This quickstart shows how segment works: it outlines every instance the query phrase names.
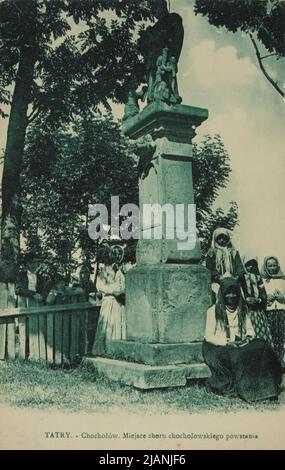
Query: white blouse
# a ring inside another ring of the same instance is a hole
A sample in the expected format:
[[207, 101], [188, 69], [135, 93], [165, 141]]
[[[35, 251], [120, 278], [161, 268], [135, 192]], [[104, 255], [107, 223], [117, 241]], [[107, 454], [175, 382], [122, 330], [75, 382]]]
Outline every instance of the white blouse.
[[283, 279], [271, 278], [268, 280], [264, 280], [264, 285], [266, 292], [267, 295], [271, 294], [271, 295], [278, 291], [282, 294], [284, 298], [284, 302], [282, 303], [281, 303], [276, 300], [272, 302], [268, 302], [267, 306], [267, 310], [284, 309], [285, 309], [285, 280]]
[[[107, 273], [111, 275], [110, 276], [108, 282], [98, 276], [96, 286], [98, 290], [104, 294], [108, 294], [111, 295], [115, 292], [124, 292], [125, 288], [125, 278], [121, 270], [119, 270], [115, 273], [113, 272]], [[112, 273], [114, 277], [112, 280], [111, 277]]]
[[[215, 313], [215, 305], [214, 305], [208, 309], [206, 322], [205, 339], [206, 341], [215, 345], [221, 346], [225, 346], [229, 341], [235, 341], [235, 337], [240, 335], [238, 324], [238, 308], [233, 312], [227, 311], [228, 321], [229, 323], [230, 337], [228, 340], [225, 329], [222, 328], [221, 322], [216, 322]], [[249, 315], [246, 315], [245, 325], [246, 327], [246, 335], [253, 337], [255, 336], [252, 324]]]

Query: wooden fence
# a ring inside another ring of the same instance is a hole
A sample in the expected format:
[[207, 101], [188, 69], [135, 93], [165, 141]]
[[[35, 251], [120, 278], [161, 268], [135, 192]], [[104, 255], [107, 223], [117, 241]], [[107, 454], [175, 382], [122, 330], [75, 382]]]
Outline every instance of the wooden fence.
[[99, 307], [86, 302], [62, 305], [48, 306], [29, 308], [11, 308], [0, 309], [0, 359], [13, 359], [17, 358], [36, 360], [43, 360], [56, 365], [70, 364], [76, 362], [77, 358], [86, 354], [90, 345], [89, 325], [92, 318], [91, 324], [96, 325], [99, 313]]

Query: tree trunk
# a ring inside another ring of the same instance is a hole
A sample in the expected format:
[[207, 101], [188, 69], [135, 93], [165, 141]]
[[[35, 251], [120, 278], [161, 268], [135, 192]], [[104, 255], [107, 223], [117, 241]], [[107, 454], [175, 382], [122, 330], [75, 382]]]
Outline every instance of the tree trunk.
[[2, 202], [1, 253], [2, 261], [9, 266], [17, 269], [19, 260], [20, 242], [21, 212], [20, 195], [21, 197], [20, 178], [22, 165], [26, 131], [28, 123], [27, 116], [27, 112], [30, 101], [31, 91], [33, 80], [34, 68], [36, 60], [36, 53], [34, 48], [25, 46], [20, 52], [20, 57], [18, 71], [15, 83], [8, 128], [2, 182]]

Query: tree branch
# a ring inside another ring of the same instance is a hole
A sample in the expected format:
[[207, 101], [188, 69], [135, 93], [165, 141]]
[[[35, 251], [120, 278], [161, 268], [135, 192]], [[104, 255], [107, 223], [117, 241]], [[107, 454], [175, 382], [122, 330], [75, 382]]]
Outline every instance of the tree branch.
[[37, 118], [40, 113], [40, 109], [39, 108], [35, 108], [30, 114], [27, 118], [28, 120], [28, 124], [29, 124]]
[[277, 54], [275, 53], [271, 53], [273, 54], [264, 55], [266, 56], [261, 57], [261, 60], [268, 58], [268, 57], [277, 56]]
[[259, 65], [261, 70], [266, 78], [279, 94], [284, 98], [285, 94], [275, 81], [272, 79], [266, 70], [262, 62], [262, 59], [256, 42], [251, 33], [249, 33], [249, 36], [254, 47]]

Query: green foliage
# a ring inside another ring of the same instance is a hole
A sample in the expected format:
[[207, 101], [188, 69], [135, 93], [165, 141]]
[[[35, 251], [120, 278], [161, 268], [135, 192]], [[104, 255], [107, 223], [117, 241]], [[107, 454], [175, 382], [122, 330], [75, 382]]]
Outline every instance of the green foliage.
[[233, 230], [238, 223], [237, 204], [232, 202], [227, 213], [220, 208], [214, 210], [213, 205], [221, 189], [226, 187], [231, 169], [229, 156], [219, 135], [212, 136], [206, 135], [200, 145], [194, 144], [193, 149], [194, 162], [193, 167], [194, 193], [195, 195], [198, 237], [200, 238], [203, 257], [204, 258], [210, 246], [213, 231], [218, 227], [224, 227]]
[[78, 119], [71, 128], [64, 126], [56, 129], [41, 120], [36, 120], [28, 133], [24, 159], [24, 171], [22, 177], [23, 199], [23, 232], [28, 244], [35, 252], [35, 246], [44, 260], [44, 269], [51, 273], [55, 271], [62, 271], [68, 276], [78, 263], [78, 249], [82, 250], [83, 259], [94, 260], [97, 246], [87, 235], [87, 218], [88, 204], [100, 203], [105, 205], [110, 209], [111, 196], [119, 196], [121, 205], [130, 201], [137, 202], [138, 194], [137, 174], [134, 161], [129, 151], [126, 139], [122, 135], [118, 124], [109, 115], [105, 117]]
[[[2, 182], [2, 231], [8, 219], [13, 220], [15, 230], [9, 241], [14, 250], [8, 251], [1, 241], [1, 257], [18, 268], [21, 221], [20, 211], [17, 203], [21, 198], [20, 178], [27, 126], [39, 116], [44, 117], [47, 125], [61, 125], [68, 124], [78, 116], [86, 112], [98, 111], [101, 104], [109, 108], [108, 100], [122, 101], [130, 77], [141, 60], [137, 53], [136, 43], [137, 29], [144, 20], [153, 19], [154, 2], [150, 0], [139, 2], [135, 0], [14, 0], [5, 0], [0, 3], [0, 106], [0, 116], [5, 116], [5, 106], [11, 103], [11, 107]], [[11, 92], [15, 84], [12, 99]]]
[[[239, 30], [247, 33], [254, 49], [259, 67], [264, 76], [275, 90], [280, 95], [284, 98], [284, 90], [272, 73], [272, 65], [268, 70], [264, 61], [269, 57], [274, 56], [278, 60], [285, 57], [285, 2], [278, 0], [195, 0], [195, 4], [194, 8], [195, 12], [207, 16], [210, 23], [218, 27], [225, 27], [230, 31], [234, 33]], [[261, 53], [258, 39], [270, 54], [265, 54]]]
[[285, 57], [285, 2], [277, 0], [199, 0], [195, 0], [195, 12], [208, 17], [209, 23], [219, 27], [225, 27], [230, 31], [234, 33], [239, 30], [246, 32], [256, 33], [258, 38], [269, 52], [275, 53], [280, 57]]
[[[67, 121], [81, 109], [97, 109], [100, 103], [107, 105], [107, 99], [122, 101], [126, 84], [140, 60], [137, 53], [135, 33], [139, 23], [153, 18], [153, 2], [149, 0], [138, 2], [134, 0], [123, 1], [99, 0], [5, 0], [0, 3], [0, 61], [1, 67], [0, 96], [0, 105], [9, 103], [11, 86], [17, 78], [17, 70], [22, 51], [29, 49], [36, 58], [33, 87], [30, 101], [37, 113], [49, 113], [52, 120], [56, 122], [60, 119]], [[110, 20], [105, 19], [101, 14], [110, 10]], [[74, 24], [78, 25], [75, 34], [71, 34]]]
[[[87, 231], [87, 216], [88, 204], [98, 203], [106, 205], [110, 213], [111, 196], [119, 196], [121, 205], [128, 203], [138, 203], [138, 177], [136, 167], [128, 146], [128, 140], [121, 134], [119, 125], [109, 116], [77, 119], [72, 126], [55, 127], [40, 119], [35, 121], [28, 133], [24, 159], [24, 169], [22, 177], [23, 199], [23, 234], [27, 240], [27, 249], [31, 249], [42, 257], [44, 261], [42, 269], [50, 274], [58, 270], [67, 276], [84, 259], [93, 261], [96, 256], [97, 244], [89, 238]], [[197, 219], [198, 233], [202, 243], [202, 249], [205, 254], [213, 230], [220, 225], [233, 229], [237, 221], [237, 209], [234, 203], [226, 215], [221, 209], [213, 211], [212, 206], [221, 188], [226, 186], [230, 172], [229, 157], [220, 138], [217, 134], [215, 137], [206, 136], [200, 145], [193, 145], [194, 163], [193, 173], [195, 185], [195, 198], [197, 206]], [[127, 245], [127, 259], [135, 261], [136, 240], [128, 240]], [[81, 259], [77, 256], [80, 248]]]
[[[19, 237], [21, 218], [16, 201], [21, 199], [20, 173], [27, 126], [40, 116], [44, 121], [46, 129], [70, 124], [77, 116], [97, 111], [102, 104], [108, 109], [108, 100], [122, 101], [127, 83], [133, 72], [134, 66], [140, 62], [136, 47], [136, 36], [139, 23], [153, 18], [154, 2], [149, 0], [138, 2], [134, 0], [123, 1], [111, 0], [5, 0], [0, 3], [0, 105], [8, 105], [11, 100], [10, 90], [15, 84], [11, 106], [9, 129], [5, 154], [2, 189], [2, 201], [3, 227], [8, 216], [13, 219], [15, 227], [13, 256], [5, 251], [2, 243], [1, 256], [10, 263], [18, 264]], [[31, 163], [34, 173], [45, 169], [47, 178], [51, 167], [50, 164], [55, 150], [51, 141], [51, 147], [44, 146], [46, 155], [41, 155], [42, 161], [35, 159]], [[65, 266], [73, 264], [70, 252], [73, 233], [63, 236], [58, 235], [56, 250], [69, 255], [62, 262]], [[40, 183], [52, 194], [58, 190], [53, 184], [59, 184], [52, 173], [49, 180], [45, 185], [43, 173]], [[66, 215], [65, 207], [59, 207], [54, 217], [61, 215], [63, 227], [65, 219], [72, 220], [72, 214]], [[29, 231], [33, 233], [29, 239], [37, 237], [38, 227], [34, 228], [36, 217]], [[51, 250], [57, 242], [51, 232], [48, 240], [53, 240]], [[72, 197], [62, 185], [62, 189], [72, 202]], [[49, 139], [48, 134], [42, 136], [44, 145]], [[1, 116], [5, 116], [5, 107], [2, 106]], [[28, 223], [23, 219], [25, 225], [24, 232]], [[27, 109], [32, 110], [27, 117]], [[60, 132], [56, 139], [61, 139]], [[44, 218], [48, 212], [47, 207]]]
[[197, 206], [197, 220], [199, 221], [204, 215], [208, 213], [219, 192], [220, 189], [226, 186], [230, 172], [229, 156], [219, 135], [212, 136], [206, 135], [200, 145], [194, 144], [193, 147], [193, 174], [195, 198]]

